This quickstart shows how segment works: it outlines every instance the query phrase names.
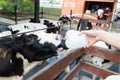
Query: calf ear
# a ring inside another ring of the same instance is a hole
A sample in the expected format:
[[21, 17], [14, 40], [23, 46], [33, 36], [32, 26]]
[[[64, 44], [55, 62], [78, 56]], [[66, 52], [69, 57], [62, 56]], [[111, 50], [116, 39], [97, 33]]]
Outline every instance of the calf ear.
[[27, 35], [23, 34], [22, 33], [21, 38], [24, 40], [25, 44], [30, 45], [34, 44], [35, 41], [39, 41], [37, 40], [38, 38], [38, 36], [33, 34]]

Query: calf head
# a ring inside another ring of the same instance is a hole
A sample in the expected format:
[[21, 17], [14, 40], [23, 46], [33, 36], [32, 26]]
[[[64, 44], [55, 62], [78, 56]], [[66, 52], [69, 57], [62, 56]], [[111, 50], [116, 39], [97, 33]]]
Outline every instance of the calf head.
[[21, 76], [23, 73], [23, 60], [20, 58], [18, 58], [12, 54], [12, 49], [2, 45], [0, 45], [0, 76], [5, 77], [14, 76], [12, 75], [17, 75]]
[[67, 16], [64, 15], [62, 16], [57, 20], [60, 21], [64, 24], [69, 24], [67, 23], [71, 21], [71, 19]]
[[[33, 34], [29, 34], [31, 35], [23, 35], [19, 37], [16, 41], [17, 41], [17, 45], [20, 46], [17, 48], [19, 48], [18, 52], [22, 54], [26, 59], [28, 59], [29, 62], [36, 61], [44, 60], [50, 57], [55, 56], [57, 52], [56, 51], [57, 49], [55, 45], [51, 43], [46, 42], [43, 44], [40, 43], [37, 36]], [[19, 44], [18, 42], [19, 40]]]

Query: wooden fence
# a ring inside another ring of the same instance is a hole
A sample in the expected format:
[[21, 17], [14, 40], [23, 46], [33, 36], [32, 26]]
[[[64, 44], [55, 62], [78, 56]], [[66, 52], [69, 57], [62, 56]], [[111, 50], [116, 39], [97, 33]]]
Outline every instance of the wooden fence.
[[62, 80], [72, 80], [78, 71], [84, 71], [91, 74], [94, 74], [105, 79], [106, 77], [111, 75], [115, 75], [119, 74], [119, 73], [106, 69], [104, 69], [100, 67], [95, 66], [92, 64], [83, 60], [82, 58], [83, 54], [90, 54], [95, 56], [99, 56], [99, 57], [115, 62], [113, 63], [118, 63], [119, 65], [120, 61], [120, 56], [119, 52], [113, 51], [99, 47], [93, 46], [87, 49], [79, 49], [69, 52], [70, 53], [59, 60], [55, 62], [56, 63], [50, 65], [49, 67], [45, 68], [44, 68], [36, 73], [27, 79], [30, 80], [55, 80], [55, 76], [56, 78], [58, 74], [59, 74], [69, 65], [74, 61], [76, 60], [78, 61], [77, 63], [68, 74], [64, 76]]
[[[19, 21], [31, 19], [34, 17], [34, 13], [30, 12], [26, 12], [18, 13], [17, 11], [16, 15], [14, 12], [10, 12], [0, 11], [0, 17], [2, 17], [15, 21], [16, 24], [18, 20]], [[108, 26], [108, 31], [110, 31], [112, 26], [117, 26], [115, 25], [120, 26], [120, 23], [119, 22], [109, 21], [103, 20], [99, 20], [88, 18], [87, 18], [89, 21], [96, 24], [96, 23], [107, 24]], [[53, 17], [58, 17], [59, 19], [60, 15], [58, 14], [51, 14], [47, 12], [40, 12], [39, 15], [40, 13], [40, 17], [38, 18], [44, 19], [42, 18], [46, 19], [57, 20], [57, 18], [56, 19], [54, 18]], [[80, 20], [78, 19], [83, 18], [81, 17], [73, 16], [73, 19], [77, 19]], [[49, 15], [52, 16], [54, 16], [52, 17], [48, 17]], [[7, 16], [8, 14], [12, 16]], [[27, 16], [29, 17], [26, 17]], [[77, 25], [78, 25], [78, 24], [77, 23]], [[94, 25], [93, 24], [93, 26], [94, 26]]]

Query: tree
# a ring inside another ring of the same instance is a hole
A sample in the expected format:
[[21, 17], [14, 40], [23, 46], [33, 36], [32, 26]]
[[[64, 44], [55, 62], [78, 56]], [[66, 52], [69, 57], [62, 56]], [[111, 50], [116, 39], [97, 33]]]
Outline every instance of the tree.
[[6, 4], [2, 5], [3, 9], [7, 11], [14, 12], [14, 6], [17, 6], [17, 11], [20, 12], [33, 12], [34, 10], [34, 5], [33, 0], [2, 0], [5, 1]]
[[6, 1], [8, 0], [1, 0], [0, 3], [0, 7], [3, 7], [1, 6], [6, 5]]

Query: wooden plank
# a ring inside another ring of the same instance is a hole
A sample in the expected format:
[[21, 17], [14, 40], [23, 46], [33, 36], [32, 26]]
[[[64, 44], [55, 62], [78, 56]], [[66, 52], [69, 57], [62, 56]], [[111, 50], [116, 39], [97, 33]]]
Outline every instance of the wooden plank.
[[[104, 20], [99, 20], [87, 18], [83, 18], [83, 19], [87, 19], [91, 22], [100, 23], [105, 24], [109, 24], [111, 22]], [[82, 19], [82, 17], [75, 16], [72, 18], [77, 19]]]
[[118, 75], [118, 73], [105, 69], [95, 66], [92, 64], [85, 62], [81, 61], [80, 64], [81, 62], [82, 68], [81, 70], [86, 71], [86, 72], [94, 74], [105, 79], [107, 77], [111, 75]]
[[[79, 49], [72, 52], [70, 54], [65, 56], [65, 57], [58, 61], [54, 64], [48, 68], [47, 67], [44, 71], [40, 71], [34, 75], [27, 79], [30, 80], [48, 80], [46, 79], [52, 80], [61, 72], [73, 61], [84, 52], [85, 53], [87, 53], [97, 56], [110, 60], [117, 63], [120, 63], [119, 56], [120, 58], [120, 54], [117, 52], [106, 49], [100, 47], [92, 46], [92, 47], [85, 49]], [[94, 74], [100, 77], [105, 78], [110, 75], [117, 74], [118, 74], [118, 73], [111, 71], [98, 67], [97, 67], [92, 64], [86, 62], [80, 61], [74, 68], [74, 70], [73, 68], [69, 74], [68, 72], [68, 75], [63, 79], [66, 80], [71, 80], [74, 76], [76, 72], [77, 74], [77, 71], [82, 70], [92, 74]]]
[[119, 63], [120, 65], [120, 53], [116, 51], [114, 51], [100, 47], [94, 46], [92, 46], [86, 49], [84, 49], [84, 52], [90, 54], [103, 58], [114, 62], [117, 63]]
[[71, 63], [75, 60], [76, 60], [76, 58], [80, 56], [82, 54], [83, 50], [84, 49], [79, 49], [77, 50], [76, 50], [72, 52], [68, 55], [64, 57], [64, 58], [57, 62], [52, 66], [48, 69], [43, 72], [40, 71], [31, 77], [27, 79], [29, 80], [48, 80], [46, 79], [52, 80], [61, 72]]
[[120, 23], [118, 22], [112, 22], [112, 25], [117, 26], [115, 25], [120, 26]]
[[68, 76], [64, 76], [66, 77], [62, 80], [72, 80], [75, 74], [80, 70], [82, 70], [89, 73], [94, 74], [100, 77], [105, 78], [110, 75], [117, 75], [118, 73], [105, 69], [95, 66], [92, 64], [87, 62], [81, 61], [80, 60], [79, 64], [77, 64], [75, 68], [70, 71], [71, 72], [66, 75]]

